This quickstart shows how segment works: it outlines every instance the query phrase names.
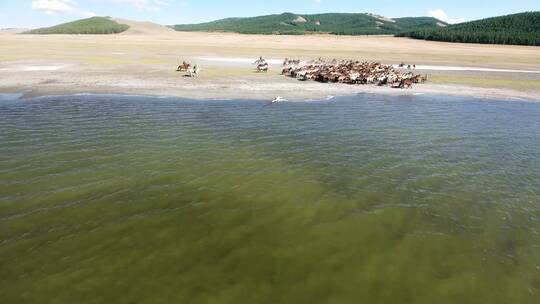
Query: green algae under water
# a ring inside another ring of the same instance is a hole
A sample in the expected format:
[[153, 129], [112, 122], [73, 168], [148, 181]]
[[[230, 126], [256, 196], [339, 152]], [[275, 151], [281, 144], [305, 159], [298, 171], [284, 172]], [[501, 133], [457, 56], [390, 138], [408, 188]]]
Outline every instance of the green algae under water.
[[286, 103], [264, 107], [261, 101], [194, 101], [165, 98], [90, 95], [30, 99], [0, 97], [0, 303], [442, 303], [540, 303], [540, 103], [435, 96], [393, 97], [366, 95], [337, 98], [330, 102]]

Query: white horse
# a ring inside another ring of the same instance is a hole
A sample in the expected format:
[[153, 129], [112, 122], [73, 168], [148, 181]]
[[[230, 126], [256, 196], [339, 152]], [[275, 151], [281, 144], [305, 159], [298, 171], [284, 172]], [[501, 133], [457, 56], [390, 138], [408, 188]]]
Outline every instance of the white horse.
[[194, 66], [188, 69], [187, 72], [189, 77], [198, 77], [198, 76], [200, 73], [200, 67], [199, 69], [198, 65], [194, 65]]
[[262, 63], [258, 65], [257, 64], [257, 68], [258, 72], [267, 72], [268, 70], [268, 63], [264, 62], [265, 63]]

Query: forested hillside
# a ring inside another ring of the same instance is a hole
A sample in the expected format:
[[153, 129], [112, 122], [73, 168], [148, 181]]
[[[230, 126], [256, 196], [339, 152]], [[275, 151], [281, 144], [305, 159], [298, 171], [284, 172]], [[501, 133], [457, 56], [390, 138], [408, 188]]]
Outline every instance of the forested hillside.
[[37, 29], [26, 32], [26, 34], [111, 34], [123, 32], [130, 28], [129, 26], [124, 24], [120, 24], [108, 17], [92, 17], [90, 18], [84, 19], [62, 24], [56, 26], [45, 28]]
[[499, 44], [529, 45], [536, 46], [540, 46], [540, 12], [528, 12], [498, 17], [463, 23], [441, 28], [422, 28], [397, 35], [420, 39], [439, 41], [470, 43]]
[[297, 34], [324, 33], [344, 35], [355, 35], [394, 34], [415, 29], [429, 27], [439, 27], [446, 26], [445, 23], [434, 18], [429, 17], [407, 18], [400, 18], [392, 19], [372, 14], [356, 13], [334, 13], [307, 15], [299, 15], [291, 13], [284, 13], [277, 15], [273, 15], [245, 18], [229, 18], [201, 24], [194, 24], [176, 25], [172, 27], [178, 31], [210, 31], [233, 32], [248, 34]]

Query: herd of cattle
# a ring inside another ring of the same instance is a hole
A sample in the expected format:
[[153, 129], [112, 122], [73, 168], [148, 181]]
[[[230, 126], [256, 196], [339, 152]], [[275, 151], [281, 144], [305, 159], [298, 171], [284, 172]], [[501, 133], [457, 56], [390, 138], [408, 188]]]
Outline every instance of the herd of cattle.
[[413, 84], [427, 81], [427, 76], [417, 75], [409, 71], [405, 71], [396, 69], [392, 66], [374, 62], [365, 62], [346, 60], [338, 60], [326, 61], [321, 59], [308, 62], [302, 64], [296, 61], [293, 63], [287, 59], [284, 63], [284, 67], [281, 74], [301, 80], [311, 80], [321, 82], [328, 82], [354, 84], [375, 84], [381, 86], [389, 85], [398, 88], [411, 88]]

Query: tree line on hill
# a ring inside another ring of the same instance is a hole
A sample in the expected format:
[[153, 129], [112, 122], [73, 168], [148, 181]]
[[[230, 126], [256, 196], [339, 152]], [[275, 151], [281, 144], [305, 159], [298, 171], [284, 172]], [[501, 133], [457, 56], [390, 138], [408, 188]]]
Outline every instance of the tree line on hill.
[[124, 24], [120, 24], [109, 17], [92, 17], [90, 18], [84, 19], [62, 24], [51, 27], [32, 30], [24, 33], [29, 34], [40, 34], [44, 35], [49, 34], [112, 34], [124, 32], [130, 27]]
[[497, 44], [527, 45], [534, 46], [540, 46], [540, 12], [528, 12], [517, 14], [491, 18], [448, 26], [443, 28], [424, 28], [398, 34], [397, 36], [437, 41], [468, 43]]

